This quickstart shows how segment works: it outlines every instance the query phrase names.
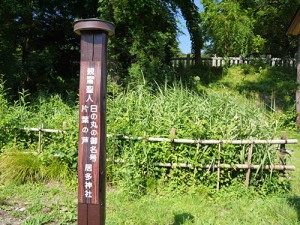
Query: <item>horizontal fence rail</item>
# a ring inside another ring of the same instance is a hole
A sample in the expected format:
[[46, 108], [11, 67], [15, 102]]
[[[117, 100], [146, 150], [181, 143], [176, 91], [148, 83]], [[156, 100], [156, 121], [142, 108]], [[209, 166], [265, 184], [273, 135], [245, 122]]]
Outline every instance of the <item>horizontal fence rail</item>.
[[107, 137], [112, 138], [114, 138], [126, 140], [143, 140], [151, 142], [172, 142], [182, 144], [231, 144], [235, 145], [252, 144], [297, 144], [298, 140], [296, 139], [291, 139], [285, 140], [281, 139], [275, 140], [204, 140], [198, 139], [200, 140], [184, 139], [171, 139], [167, 138], [147, 137], [133, 137], [122, 135], [118, 135], [108, 134]]
[[21, 128], [22, 130], [33, 131], [41, 132], [52, 133], [59, 133], [66, 134], [66, 131], [64, 130], [51, 129], [37, 128], [29, 128], [23, 127], [25, 128]]
[[[233, 65], [240, 65], [251, 64], [259, 62], [266, 63], [267, 65], [274, 66], [296, 67], [296, 59], [290, 58], [291, 59], [273, 58], [269, 57], [261, 58], [245, 57], [247, 58], [241, 57], [219, 57], [215, 56], [213, 57], [205, 57], [201, 58], [201, 61], [200, 61], [202, 65], [206, 65], [214, 67], [218, 67], [226, 65], [232, 66]], [[188, 54], [186, 57], [176, 57], [172, 59], [172, 63], [173, 67], [176, 67], [181, 66], [186, 67], [195, 65], [195, 58]]]
[[[296, 169], [296, 167], [292, 165], [265, 165], [261, 166], [261, 165], [236, 164], [230, 165], [232, 164], [222, 164], [218, 165], [212, 164], [202, 164], [196, 165], [185, 163], [155, 163], [156, 166], [163, 167], [171, 168], [172, 167], [191, 168], [191, 169], [195, 168], [212, 169], [222, 168], [233, 169], [254, 169], [259, 170], [257, 169], [272, 170], [277, 170], [281, 171], [286, 170], [290, 170], [292, 171]], [[124, 160], [114, 160], [115, 163], [126, 163], [126, 161]], [[107, 161], [112, 161], [108, 159], [107, 159]]]
[[263, 165], [265, 166], [257, 165], [237, 164], [232, 165], [228, 164], [213, 165], [210, 164], [200, 165], [195, 166], [191, 164], [181, 163], [159, 163], [156, 165], [163, 167], [174, 167], [193, 168], [197, 167], [201, 168], [212, 169], [220, 168], [237, 169], [249, 169], [247, 168], [254, 169], [277, 170], [295, 170], [295, 166], [291, 165], [284, 165], [286, 166], [280, 165]]
[[[211, 170], [217, 169], [217, 183], [216, 187], [218, 192], [220, 185], [220, 180], [221, 168], [232, 169], [243, 169], [247, 170], [246, 174], [245, 185], [248, 189], [249, 184], [251, 171], [252, 169], [257, 170], [263, 169], [264, 170], [276, 170], [281, 171], [282, 175], [286, 172], [284, 171], [295, 170], [295, 166], [291, 165], [286, 165], [285, 155], [291, 152], [285, 149], [285, 144], [297, 144], [299, 140], [295, 139], [286, 139], [286, 132], [282, 132], [281, 139], [269, 140], [256, 140], [251, 138], [248, 140], [205, 140], [197, 139], [199, 140], [185, 139], [176, 139], [175, 129], [172, 127], [170, 134], [170, 138], [146, 137], [135, 137], [117, 134], [107, 134], [107, 137], [110, 138], [120, 140], [142, 141], [151, 142], [165, 142], [170, 143], [173, 152], [175, 148], [175, 144], [218, 145], [218, 158], [216, 159], [214, 158], [211, 164], [199, 164], [195, 165], [186, 163], [154, 163], [155, 166], [162, 167], [171, 168], [176, 167], [193, 169], [194, 168], [199, 168]], [[253, 165], [252, 162], [253, 146], [256, 145], [276, 145], [276, 144], [280, 145], [280, 165]], [[227, 144], [236, 145], [248, 145], [248, 157], [247, 164], [225, 164], [221, 163], [221, 149], [222, 145], [229, 145]], [[49, 129], [44, 129], [43, 126], [40, 128], [20, 128], [23, 130], [31, 131], [35, 132], [39, 132], [38, 149], [39, 153], [41, 151], [42, 137], [42, 132], [51, 133], [60, 133], [65, 135], [67, 133], [65, 130]], [[126, 160], [115, 160], [113, 155], [113, 159], [108, 159], [106, 160], [115, 163], [126, 163]]]

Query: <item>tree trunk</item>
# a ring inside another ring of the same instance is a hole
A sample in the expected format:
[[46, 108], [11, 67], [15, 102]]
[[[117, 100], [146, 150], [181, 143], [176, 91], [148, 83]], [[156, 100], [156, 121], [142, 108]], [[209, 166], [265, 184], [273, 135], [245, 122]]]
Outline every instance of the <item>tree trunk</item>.
[[192, 52], [194, 55], [195, 59], [195, 63], [196, 65], [200, 65], [201, 55], [201, 50], [203, 46], [203, 42], [202, 35], [199, 24], [200, 23], [200, 19], [199, 15], [198, 8], [192, 0], [188, 0], [184, 1], [180, 0], [176, 0], [174, 1], [180, 9], [184, 18], [186, 21], [187, 28], [190, 34], [192, 45]]

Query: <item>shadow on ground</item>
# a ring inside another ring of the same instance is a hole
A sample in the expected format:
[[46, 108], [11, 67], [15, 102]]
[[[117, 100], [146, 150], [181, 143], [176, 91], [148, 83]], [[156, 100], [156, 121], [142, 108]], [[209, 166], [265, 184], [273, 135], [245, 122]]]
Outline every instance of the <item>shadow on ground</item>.
[[291, 206], [294, 207], [297, 212], [298, 221], [300, 221], [300, 197], [296, 195], [294, 197], [288, 198], [288, 201]]
[[181, 225], [185, 223], [186, 222], [194, 223], [195, 219], [194, 216], [189, 213], [183, 213], [179, 214], [175, 214], [174, 217], [174, 223], [171, 225]]

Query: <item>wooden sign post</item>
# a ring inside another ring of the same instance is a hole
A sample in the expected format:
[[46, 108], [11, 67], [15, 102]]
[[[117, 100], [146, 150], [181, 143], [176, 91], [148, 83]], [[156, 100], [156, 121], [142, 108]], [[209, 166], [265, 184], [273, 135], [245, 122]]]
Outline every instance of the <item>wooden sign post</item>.
[[97, 19], [84, 19], [76, 22], [74, 26], [74, 31], [81, 36], [80, 80], [79, 113], [79, 136], [78, 159], [78, 225], [105, 225], [105, 202], [106, 180], [106, 88], [107, 64], [107, 43], [108, 35], [113, 35], [115, 27], [111, 23]]

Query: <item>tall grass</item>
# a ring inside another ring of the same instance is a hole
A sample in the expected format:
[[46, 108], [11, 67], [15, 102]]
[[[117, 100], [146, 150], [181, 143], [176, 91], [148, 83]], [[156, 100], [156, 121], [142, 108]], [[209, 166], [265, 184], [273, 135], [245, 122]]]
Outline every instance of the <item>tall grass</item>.
[[[225, 88], [214, 89], [204, 88], [199, 91], [192, 91], [180, 85], [168, 86], [158, 86], [154, 89], [141, 84], [129, 89], [123, 89], [111, 83], [108, 88], [107, 109], [107, 125], [108, 133], [135, 136], [146, 136], [169, 137], [171, 128], [176, 128], [176, 138], [206, 139], [270, 139], [274, 137], [278, 124], [276, 114], [268, 112], [264, 107], [260, 107], [255, 103]], [[148, 190], [164, 187], [183, 190], [196, 188], [200, 184], [214, 187], [216, 183], [216, 172], [197, 168], [189, 169], [172, 168], [168, 169], [155, 167], [155, 163], [189, 163], [193, 165], [210, 164], [218, 159], [218, 150], [216, 146], [192, 146], [177, 144], [173, 152], [169, 143], [153, 143], [129, 141], [123, 141], [115, 139], [108, 139], [107, 146], [107, 156], [110, 161], [108, 165], [108, 179], [112, 184], [121, 186], [133, 193], [144, 193]], [[43, 152], [38, 155], [38, 160], [43, 164], [47, 164], [56, 155], [56, 159], [71, 170], [76, 172], [77, 166], [78, 120], [78, 108], [67, 104], [57, 95], [46, 98], [33, 99], [25, 92], [21, 92], [19, 101], [7, 106], [6, 112], [0, 122], [0, 126], [8, 130], [0, 136], [2, 145], [9, 149], [16, 146], [23, 151], [34, 148], [34, 144], [37, 144], [37, 134], [23, 131], [16, 128], [27, 127], [40, 127], [42, 123], [44, 127], [58, 129], [62, 126], [63, 122], [67, 122], [67, 134], [44, 134], [43, 143]], [[229, 146], [222, 148], [221, 157], [221, 163], [233, 164], [246, 162], [248, 149], [244, 146]], [[275, 148], [265, 147], [255, 147], [253, 155], [253, 164], [267, 164], [276, 163]], [[222, 169], [221, 178], [221, 186], [229, 186], [234, 178], [243, 183], [244, 171]], [[259, 186], [255, 181], [268, 179], [268, 177], [261, 173], [251, 180]], [[115, 164], [114, 160], [124, 161], [124, 163]], [[1, 160], [11, 160], [8, 155]]]
[[[171, 127], [176, 129], [176, 138], [205, 139], [270, 139], [274, 138], [277, 128], [276, 114], [269, 114], [265, 108], [257, 106], [254, 101], [250, 101], [225, 89], [213, 90], [207, 89], [197, 93], [189, 90], [179, 85], [178, 86], [159, 88], [154, 92], [143, 86], [138, 86], [134, 89], [124, 91], [114, 95], [108, 102], [108, 133], [123, 134], [134, 136], [146, 136], [169, 137]], [[177, 144], [173, 152], [169, 143], [153, 143], [115, 140], [108, 140], [108, 159], [123, 161], [127, 163], [116, 165], [111, 165], [109, 175], [112, 182], [122, 186], [135, 193], [142, 192], [150, 188], [166, 186], [178, 189], [194, 188], [203, 183], [209, 186], [216, 186], [216, 172], [209, 171], [197, 168], [189, 169], [172, 168], [172, 170], [154, 167], [157, 162], [188, 163], [193, 165], [210, 164], [218, 159], [218, 146], [190, 146]], [[245, 163], [247, 159], [247, 148], [243, 146], [229, 146], [222, 148], [221, 157], [221, 163], [233, 164], [238, 163]], [[253, 164], [267, 164], [276, 162], [275, 149], [269, 146], [261, 147], [254, 148], [253, 159]], [[224, 170], [221, 175], [221, 185], [228, 186], [234, 178], [242, 182], [244, 178], [244, 171]], [[258, 179], [269, 179], [261, 174], [256, 174]]]
[[1, 164], [0, 165], [0, 183], [7, 181], [12, 181], [19, 184], [23, 183], [27, 181], [38, 181], [55, 179], [58, 180], [65, 180], [70, 178], [70, 172], [66, 163], [62, 162], [55, 158], [50, 159], [46, 162], [42, 160], [43, 155], [38, 155], [34, 152], [30, 151], [25, 152], [17, 148], [6, 149], [6, 151], [0, 155]]

